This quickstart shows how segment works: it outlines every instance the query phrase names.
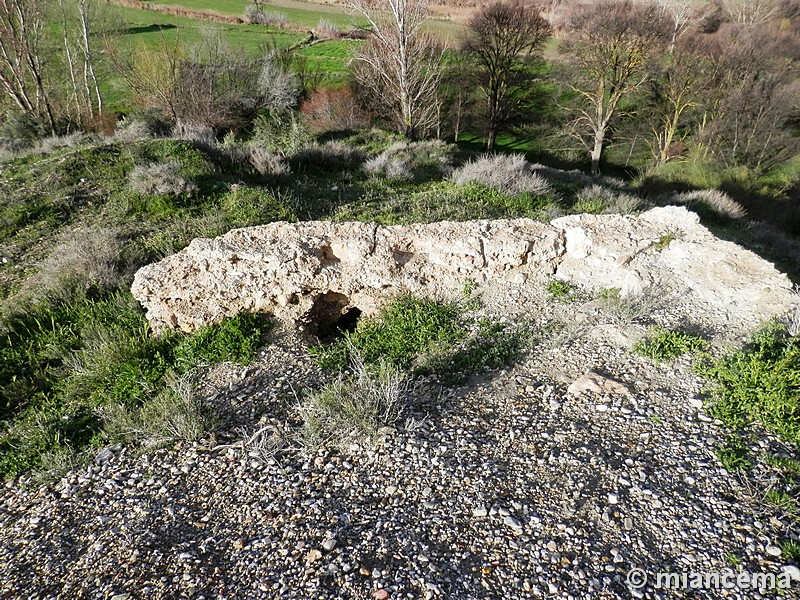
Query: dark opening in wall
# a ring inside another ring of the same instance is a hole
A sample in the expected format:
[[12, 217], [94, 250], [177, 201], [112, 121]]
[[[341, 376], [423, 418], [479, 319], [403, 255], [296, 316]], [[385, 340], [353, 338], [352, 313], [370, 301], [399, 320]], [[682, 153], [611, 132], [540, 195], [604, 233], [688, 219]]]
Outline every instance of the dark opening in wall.
[[335, 325], [340, 335], [346, 332], [353, 332], [356, 328], [360, 317], [362, 313], [362, 311], [356, 307], [352, 307], [345, 311]]
[[356, 307], [350, 305], [350, 300], [346, 295], [336, 292], [330, 291], [319, 296], [315, 301], [313, 307], [307, 316], [307, 329], [323, 342], [329, 342], [347, 332], [353, 331], [356, 327], [362, 311]]

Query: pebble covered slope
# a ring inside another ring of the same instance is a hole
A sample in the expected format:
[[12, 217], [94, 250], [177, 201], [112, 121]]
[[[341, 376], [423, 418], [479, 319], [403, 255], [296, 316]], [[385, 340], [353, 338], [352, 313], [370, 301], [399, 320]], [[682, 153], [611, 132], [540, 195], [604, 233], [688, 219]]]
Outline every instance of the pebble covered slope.
[[[634, 566], [648, 572], [717, 572], [732, 566], [751, 572], [778, 573], [789, 566], [776, 545], [787, 524], [764, 516], [743, 479], [722, 469], [713, 452], [726, 432], [702, 412], [702, 382], [693, 374], [688, 357], [660, 365], [630, 353], [630, 346], [646, 326], [612, 319], [588, 300], [564, 306], [546, 298], [540, 281], [525, 288], [484, 290], [484, 310], [499, 319], [531, 318], [543, 333], [548, 322], [582, 323], [585, 327], [536, 341], [513, 367], [477, 375], [467, 386], [446, 389], [427, 379], [415, 387], [406, 419], [374, 445], [308, 452], [292, 441], [298, 393], [325, 380], [295, 333], [278, 336], [244, 372], [225, 365], [210, 370], [203, 390], [227, 416], [223, 428], [203, 442], [140, 454], [125, 448], [106, 449], [90, 464], [42, 487], [12, 481], [0, 491], [0, 598], [163, 598], [434, 599], [555, 598], [559, 599], [686, 598], [683, 591], [629, 587], [625, 578]], [[566, 394], [568, 384], [593, 367], [631, 386], [630, 395]], [[256, 429], [271, 428], [286, 435], [287, 445], [270, 456], [244, 443]], [[677, 301], [653, 311], [650, 318], [665, 325], [703, 315]], [[725, 598], [774, 597], [753, 590], [730, 590]], [[726, 330], [725, 322], [700, 323], [717, 340]], [[720, 590], [697, 591], [692, 598], [720, 598]], [[782, 597], [800, 598], [800, 581]], [[763, 444], [778, 444], [766, 435]]]

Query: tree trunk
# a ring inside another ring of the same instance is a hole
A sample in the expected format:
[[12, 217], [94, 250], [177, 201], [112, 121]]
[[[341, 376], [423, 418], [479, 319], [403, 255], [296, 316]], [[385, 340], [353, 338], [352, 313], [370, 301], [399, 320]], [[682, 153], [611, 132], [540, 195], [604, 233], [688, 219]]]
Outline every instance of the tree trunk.
[[490, 128], [487, 133], [487, 150], [491, 152], [495, 149], [497, 132], [496, 128]]
[[591, 171], [592, 175], [598, 175], [600, 172], [600, 163], [604, 142], [605, 132], [604, 128], [600, 128], [595, 132], [594, 145], [591, 155]]
[[[85, 62], [92, 83], [97, 104], [97, 113], [102, 115], [103, 109], [103, 101], [98, 80], [94, 66], [94, 60], [93, 53], [90, 46], [90, 34], [89, 13], [90, 7], [86, 3], [79, 6], [80, 12], [80, 17], [82, 29], [83, 47]], [[94, 108], [92, 102], [88, 96], [90, 112], [94, 114]]]

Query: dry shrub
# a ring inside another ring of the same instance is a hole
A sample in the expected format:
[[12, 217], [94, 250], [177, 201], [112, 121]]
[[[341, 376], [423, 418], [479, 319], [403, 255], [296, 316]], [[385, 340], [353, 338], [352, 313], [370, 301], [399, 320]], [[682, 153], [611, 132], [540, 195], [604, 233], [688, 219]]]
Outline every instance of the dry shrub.
[[203, 400], [197, 393], [197, 372], [189, 372], [182, 376], [168, 375], [166, 388], [139, 407], [132, 408], [120, 405], [113, 405], [101, 408], [98, 412], [104, 423], [105, 430], [112, 438], [140, 442], [147, 448], [158, 447], [177, 440], [195, 441], [214, 428], [218, 421], [217, 417], [209, 403]]
[[358, 350], [350, 345], [351, 374], [341, 375], [325, 388], [308, 396], [298, 408], [303, 422], [303, 437], [306, 445], [313, 448], [333, 444], [344, 447], [351, 443], [362, 443], [374, 440], [384, 428], [393, 426], [403, 414], [406, 402], [407, 386], [397, 368], [383, 361], [373, 366], [366, 366]]
[[363, 167], [366, 172], [374, 176], [383, 176], [392, 180], [410, 180], [421, 171], [426, 170], [440, 172], [445, 172], [451, 168], [453, 157], [453, 148], [440, 140], [425, 140], [427, 141], [414, 142], [402, 141], [394, 143], [379, 155], [367, 161]]
[[771, 255], [778, 257], [789, 262], [794, 262], [799, 269], [800, 267], [800, 240], [794, 237], [782, 230], [768, 223], [762, 222], [749, 222], [747, 225], [747, 232], [754, 243], [767, 249]]
[[474, 182], [507, 194], [514, 194], [529, 193], [533, 195], [551, 195], [553, 191], [549, 183], [540, 175], [534, 172], [531, 166], [521, 154], [483, 155], [476, 159], [470, 161], [454, 171], [451, 177], [452, 181], [460, 185]]
[[32, 277], [26, 288], [28, 292], [35, 296], [41, 295], [56, 300], [69, 300], [77, 294], [82, 294], [95, 290], [111, 290], [121, 279], [120, 265], [124, 244], [115, 231], [105, 228], [80, 227], [63, 235], [45, 260], [41, 263], [38, 273]]
[[270, 152], [266, 149], [259, 146], [254, 146], [249, 148], [249, 160], [254, 169], [262, 176], [274, 178], [286, 176], [291, 173], [290, 167], [283, 157], [277, 154]]
[[131, 172], [129, 180], [130, 189], [144, 195], [176, 195], [191, 194], [198, 191], [197, 185], [191, 180], [180, 174], [181, 166], [176, 160], [162, 163], [154, 163], [144, 166], [136, 166]]
[[102, 135], [107, 136], [114, 134], [117, 124], [116, 114], [112, 112], [103, 112], [90, 117], [82, 127], [85, 131]]
[[173, 128], [171, 136], [173, 139], [189, 141], [199, 146], [214, 147], [216, 144], [216, 137], [213, 128], [206, 125], [201, 124], [178, 121]]
[[146, 139], [153, 137], [153, 131], [147, 122], [143, 120], [129, 119], [124, 119], [118, 126], [114, 136], [115, 140], [123, 142], [131, 142]]
[[366, 154], [359, 149], [337, 141], [329, 141], [322, 144], [315, 142], [303, 148], [292, 157], [292, 161], [302, 164], [316, 167], [322, 169], [346, 169], [358, 167], [366, 160]]
[[46, 154], [61, 148], [74, 147], [96, 141], [97, 137], [95, 135], [78, 132], [57, 136], [49, 136], [34, 140], [6, 138], [0, 136], [0, 160], [4, 160], [34, 154]]
[[388, 158], [382, 154], [368, 160], [364, 165], [364, 170], [371, 175], [376, 176], [382, 176], [394, 181], [409, 181], [413, 179], [413, 172], [407, 159], [400, 157]]
[[309, 142], [310, 138], [304, 124], [294, 111], [288, 110], [274, 110], [267, 114], [261, 115], [254, 121], [250, 144], [255, 147], [260, 147], [271, 153], [284, 157], [289, 156], [297, 152]]
[[342, 36], [352, 40], [366, 40], [370, 38], [370, 33], [367, 29], [354, 26], [351, 26]]
[[327, 19], [321, 18], [317, 25], [316, 32], [319, 37], [331, 39], [340, 39], [342, 36], [342, 32], [334, 23]]
[[341, 88], [326, 88], [315, 90], [305, 102], [299, 107], [305, 122], [310, 132], [319, 134], [335, 131], [356, 130], [365, 129], [369, 124], [369, 119], [367, 114], [358, 104], [351, 89], [347, 87]]
[[289, 25], [289, 19], [287, 15], [283, 13], [272, 11], [265, 11], [255, 4], [251, 4], [246, 7], [244, 18], [248, 23], [281, 28], [285, 27]]
[[582, 188], [577, 194], [572, 208], [574, 212], [581, 213], [608, 214], [612, 213], [631, 214], [643, 208], [643, 200], [635, 196], [597, 184]]
[[747, 216], [745, 209], [727, 194], [719, 190], [711, 189], [678, 193], [671, 196], [669, 202], [683, 205], [702, 216], [721, 217], [729, 219], [741, 219]]
[[23, 154], [30, 152], [30, 142], [23, 140], [10, 138], [0, 137], [0, 161], [4, 161], [13, 159]]

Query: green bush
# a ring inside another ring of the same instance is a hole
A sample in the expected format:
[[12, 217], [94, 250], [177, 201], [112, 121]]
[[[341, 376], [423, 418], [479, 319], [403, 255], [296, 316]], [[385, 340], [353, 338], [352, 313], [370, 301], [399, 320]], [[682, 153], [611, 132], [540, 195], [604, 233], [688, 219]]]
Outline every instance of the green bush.
[[546, 286], [546, 290], [551, 298], [560, 302], [569, 302], [572, 298], [575, 292], [575, 285], [559, 280], [550, 280]]
[[454, 342], [465, 337], [465, 331], [459, 323], [459, 311], [455, 305], [420, 299], [409, 296], [402, 296], [387, 306], [377, 318], [362, 320], [355, 331], [346, 335], [344, 339], [318, 351], [318, 362], [323, 368], [343, 370], [351, 361], [352, 349], [356, 349], [367, 365], [383, 360], [389, 364], [402, 369], [408, 368], [416, 356], [431, 349], [435, 343]]
[[264, 334], [270, 327], [264, 316], [246, 313], [240, 313], [235, 316], [225, 319], [218, 325], [206, 326], [191, 335], [181, 338], [174, 347], [174, 364], [177, 371], [183, 373], [199, 365], [211, 364], [227, 361], [244, 364], [250, 360], [261, 343]]
[[800, 541], [792, 540], [786, 540], [780, 543], [780, 547], [782, 552], [782, 556], [788, 561], [791, 561], [796, 563], [800, 563]]
[[165, 384], [159, 392], [146, 399], [141, 405], [131, 406], [120, 404], [111, 404], [100, 409], [104, 432], [107, 438], [126, 441], [137, 440], [150, 447], [178, 440], [195, 441], [217, 424], [217, 418], [212, 408], [198, 397], [193, 380], [194, 372], [178, 376], [168, 373], [165, 378]]
[[252, 137], [250, 143], [254, 146], [260, 147], [271, 153], [284, 157], [290, 156], [301, 150], [311, 140], [296, 112], [289, 110], [274, 110], [258, 117], [254, 121]]
[[703, 350], [707, 347], [708, 343], [699, 336], [680, 331], [664, 329], [657, 327], [650, 330], [645, 338], [634, 344], [633, 351], [638, 354], [654, 360], [664, 361], [676, 358], [684, 354]]
[[477, 322], [477, 330], [454, 348], [446, 349], [447, 351], [429, 358], [427, 368], [441, 375], [446, 384], [462, 383], [471, 375], [477, 373], [486, 368], [493, 369], [505, 366], [513, 362], [516, 358], [524, 342], [531, 336], [525, 328], [514, 328], [502, 323], [482, 319]]
[[742, 429], [752, 422], [759, 422], [767, 429], [792, 444], [800, 444], [800, 339], [788, 335], [784, 327], [773, 323], [766, 326], [756, 333], [743, 349], [734, 351], [715, 361], [708, 360], [699, 367], [701, 373], [708, 379], [711, 396], [709, 414], [721, 420], [733, 429]]
[[716, 451], [716, 455], [725, 469], [732, 472], [742, 470], [747, 470], [751, 468], [752, 464], [748, 457], [749, 450], [744, 440], [737, 435], [729, 435], [721, 446]]
[[446, 384], [458, 383], [486, 368], [498, 368], [508, 364], [515, 359], [523, 343], [529, 336], [523, 327], [512, 327], [486, 319], [475, 321], [464, 316], [462, 306], [403, 296], [388, 305], [377, 318], [362, 320], [356, 330], [331, 345], [311, 350], [317, 355], [317, 361], [323, 368], [343, 370], [353, 361], [354, 352], [366, 365], [375, 365], [382, 361], [395, 368], [412, 370], [418, 373], [438, 373]]
[[84, 299], [56, 305], [44, 302], [2, 319], [0, 341], [0, 416], [7, 424], [0, 432], [0, 477], [13, 476], [39, 465], [43, 455], [55, 453], [64, 448], [78, 449], [109, 441], [113, 437], [100, 416], [104, 408], [114, 406], [135, 411], [151, 402], [166, 390], [171, 374], [180, 375], [205, 364], [227, 360], [244, 363], [252, 356], [267, 328], [262, 318], [251, 315], [239, 315], [191, 335], [171, 334], [155, 337], [149, 335], [147, 322], [141, 309], [128, 292], [96, 300]]

